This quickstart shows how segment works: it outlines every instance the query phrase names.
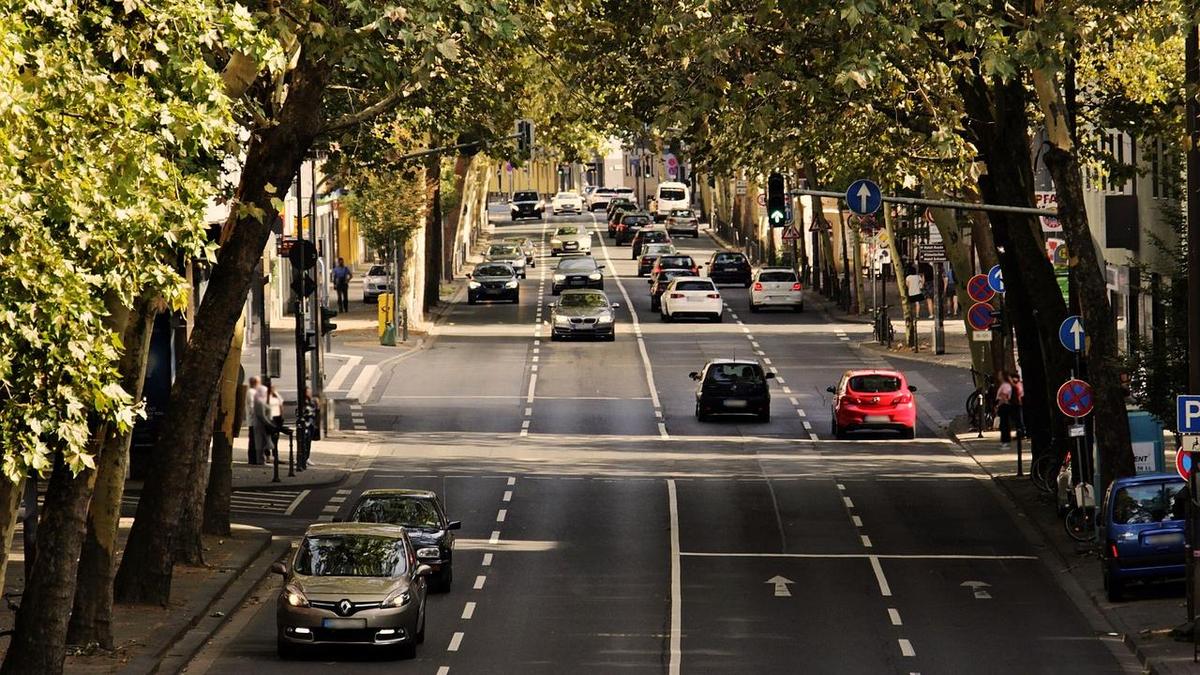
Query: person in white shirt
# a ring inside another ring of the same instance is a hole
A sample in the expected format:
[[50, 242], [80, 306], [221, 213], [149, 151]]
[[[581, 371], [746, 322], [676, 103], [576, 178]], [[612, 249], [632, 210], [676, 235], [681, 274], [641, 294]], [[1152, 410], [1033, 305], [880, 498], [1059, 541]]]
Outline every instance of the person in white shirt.
[[278, 447], [278, 438], [284, 424], [283, 415], [283, 401], [281, 396], [277, 392], [272, 381], [268, 386], [264, 401], [272, 424], [272, 451], [276, 451]]
[[905, 279], [907, 298], [910, 308], [910, 312], [914, 318], [919, 318], [921, 301], [924, 300], [924, 278], [915, 268], [910, 266]]
[[258, 453], [255, 431], [254, 403], [258, 394], [259, 380], [258, 376], [251, 376], [248, 380], [244, 403], [245, 409], [245, 417], [248, 427], [248, 463], [253, 465], [262, 463]]

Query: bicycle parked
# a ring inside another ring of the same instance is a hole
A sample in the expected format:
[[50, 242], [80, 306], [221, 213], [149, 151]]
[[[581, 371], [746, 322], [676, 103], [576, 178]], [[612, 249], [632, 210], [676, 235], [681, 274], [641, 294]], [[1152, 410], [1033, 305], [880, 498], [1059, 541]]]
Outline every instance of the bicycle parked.
[[889, 306], [883, 305], [874, 309], [874, 338], [877, 343], [890, 346], [895, 338], [895, 333], [888, 314]]
[[968, 397], [966, 401], [966, 411], [974, 432], [990, 429], [993, 424], [995, 413], [995, 399], [997, 387], [994, 377], [971, 368], [971, 373], [977, 380], [982, 382]]

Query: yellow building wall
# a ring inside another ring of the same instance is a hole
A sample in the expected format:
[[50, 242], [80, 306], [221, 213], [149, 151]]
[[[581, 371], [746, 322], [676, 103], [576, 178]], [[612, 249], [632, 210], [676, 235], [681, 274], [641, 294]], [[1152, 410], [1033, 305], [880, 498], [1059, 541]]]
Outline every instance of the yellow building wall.
[[337, 255], [345, 260], [348, 265], [360, 264], [365, 262], [367, 252], [362, 250], [360, 234], [358, 224], [351, 216], [348, 209], [336, 202], [333, 206], [336, 214], [337, 244]]

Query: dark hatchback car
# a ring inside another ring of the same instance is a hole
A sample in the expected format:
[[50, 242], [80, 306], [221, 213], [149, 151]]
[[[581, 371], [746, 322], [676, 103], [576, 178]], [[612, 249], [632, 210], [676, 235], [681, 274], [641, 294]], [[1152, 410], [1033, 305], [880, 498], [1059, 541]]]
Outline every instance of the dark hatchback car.
[[1186, 484], [1178, 474], [1141, 474], [1115, 480], [1107, 491], [1099, 520], [1102, 570], [1104, 586], [1111, 601], [1121, 601], [1129, 582], [1184, 578], [1186, 573], [1185, 518], [1187, 497]]
[[620, 304], [612, 303], [603, 291], [578, 289], [563, 291], [558, 301], [550, 305], [551, 341], [557, 341], [564, 338], [595, 338], [611, 341], [615, 340], [615, 316], [614, 311]]
[[671, 269], [679, 269], [688, 271], [695, 276], [699, 276], [700, 265], [697, 264], [691, 256], [685, 255], [671, 255], [667, 256], [661, 256], [656, 262], [651, 275], [656, 275], [663, 271]]
[[608, 237], [615, 238], [623, 217], [628, 214], [638, 213], [638, 207], [631, 202], [627, 204], [621, 204], [614, 208], [609, 214], [607, 218], [607, 223]]
[[616, 245], [620, 245], [630, 243], [641, 229], [650, 225], [651, 221], [650, 215], [642, 212], [624, 214], [616, 228], [615, 239]]
[[517, 271], [510, 265], [498, 263], [485, 263], [476, 267], [473, 273], [468, 274], [468, 304], [475, 304], [482, 300], [490, 300], [507, 301], [515, 304], [519, 302], [519, 284]]
[[759, 422], [769, 422], [771, 413], [768, 380], [775, 377], [774, 373], [765, 373], [758, 362], [727, 359], [717, 359], [709, 362], [701, 373], [693, 372], [689, 376], [698, 383], [695, 395], [696, 401], [695, 414], [698, 421], [706, 422], [716, 415], [754, 415]]
[[667, 269], [659, 272], [651, 279], [650, 292], [650, 305], [652, 311], [659, 311], [661, 307], [661, 299], [663, 294], [673, 279], [685, 276], [698, 276], [686, 269]]
[[544, 211], [544, 203], [538, 193], [534, 191], [522, 191], [514, 193], [510, 207], [511, 220], [515, 221], [522, 218], [531, 218], [542, 219]]
[[713, 254], [708, 265], [708, 276], [717, 284], [725, 283], [738, 284], [748, 288], [751, 283], [752, 272], [750, 264], [745, 255], [739, 252], [719, 251]]
[[598, 265], [595, 259], [589, 256], [564, 258], [559, 264], [553, 275], [552, 288], [553, 295], [558, 295], [568, 288], [590, 288], [602, 290], [604, 285], [602, 270], [604, 266]]
[[636, 210], [636, 205], [633, 200], [625, 197], [615, 197], [608, 202], [605, 208], [606, 213], [606, 217], [611, 218], [616, 210], [619, 208], [623, 208], [626, 210]]
[[454, 531], [461, 529], [461, 521], [449, 521], [437, 495], [432, 491], [409, 489], [371, 489], [363, 492], [347, 518], [351, 522], [387, 524], [400, 526], [407, 532], [419, 563], [430, 567], [432, 571], [430, 576], [431, 590], [447, 593], [451, 588], [453, 576], [453, 556], [455, 541]]
[[653, 243], [671, 243], [670, 236], [665, 229], [655, 228], [643, 228], [635, 234], [631, 244], [632, 252], [631, 259], [637, 259], [641, 254], [642, 249], [646, 244]]

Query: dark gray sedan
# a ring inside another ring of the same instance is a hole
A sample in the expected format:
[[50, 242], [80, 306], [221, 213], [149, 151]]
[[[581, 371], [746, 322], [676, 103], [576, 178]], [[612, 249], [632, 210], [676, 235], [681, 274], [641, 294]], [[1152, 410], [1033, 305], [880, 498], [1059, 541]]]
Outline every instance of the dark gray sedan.
[[581, 290], [564, 290], [559, 300], [551, 305], [550, 319], [552, 328], [550, 340], [555, 341], [570, 337], [580, 337], [595, 338], [611, 341], [615, 339], [615, 310], [620, 304], [611, 303], [604, 292], [596, 290]]
[[498, 300], [507, 301], [515, 304], [519, 302], [519, 284], [516, 271], [511, 265], [502, 263], [483, 263], [476, 267], [472, 274], [468, 274], [468, 303], [473, 305], [482, 300]]

